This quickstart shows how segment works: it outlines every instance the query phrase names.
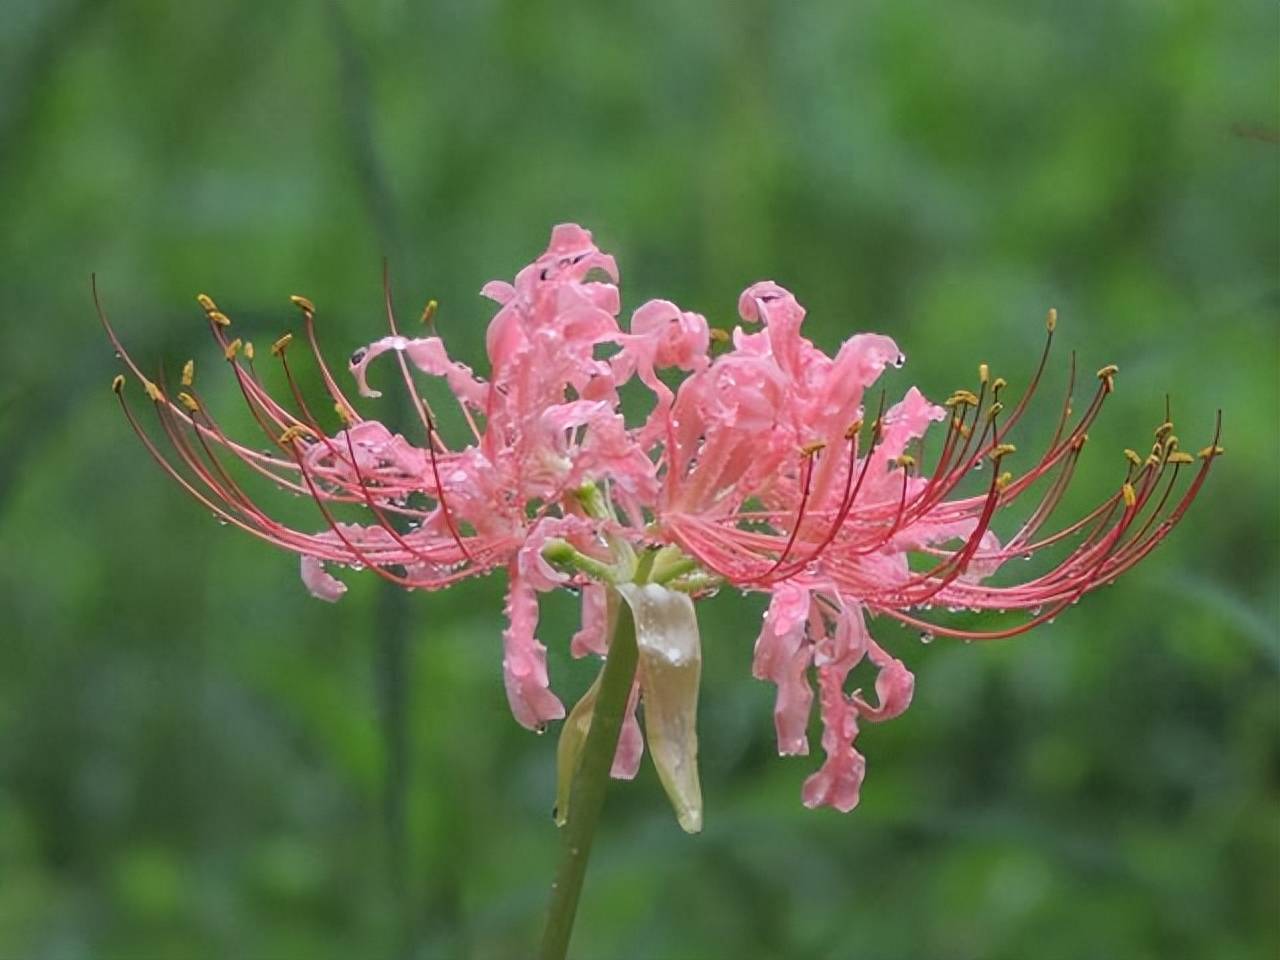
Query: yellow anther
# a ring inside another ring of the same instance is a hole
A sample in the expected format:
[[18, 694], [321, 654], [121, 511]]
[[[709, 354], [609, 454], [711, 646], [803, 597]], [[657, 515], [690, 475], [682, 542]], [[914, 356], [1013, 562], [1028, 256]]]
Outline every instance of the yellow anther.
[[1007, 386], [1007, 381], [1002, 377], [997, 377], [992, 383], [992, 387], [993, 395], [997, 396], [1001, 390]]
[[193, 359], [189, 359], [183, 364], [181, 375], [181, 382], [183, 386], [192, 386], [194, 381], [195, 371], [195, 365]]
[[1057, 322], [1057, 313], [1056, 308], [1050, 308], [1047, 314], [1046, 325], [1048, 332], [1052, 333], [1055, 330]]
[[1156, 428], [1154, 435], [1157, 440], [1161, 439], [1165, 434], [1170, 433], [1174, 428], [1172, 421], [1166, 421]]
[[1097, 377], [1102, 383], [1106, 393], [1114, 392], [1115, 387], [1114, 378], [1119, 369], [1117, 365], [1112, 364], [1103, 367], [1097, 371]]
[[309, 436], [315, 436], [314, 431], [302, 424], [297, 424], [286, 429], [281, 436], [279, 442], [281, 446], [288, 445], [299, 439]]
[[1164, 441], [1164, 449], [1166, 453], [1179, 449], [1179, 438], [1175, 435], [1169, 435]]
[[959, 432], [962, 437], [966, 439], [970, 438], [971, 434], [971, 427], [962, 423], [959, 428]]
[[1087, 433], [1082, 433], [1072, 441], [1071, 446], [1072, 450], [1079, 451], [1088, 440], [1088, 434]]
[[244, 354], [247, 360], [253, 361], [255, 352], [253, 343], [247, 340], [244, 344]]
[[954, 392], [944, 405], [948, 407], [954, 407], [959, 405], [972, 406], [977, 406], [979, 401], [977, 395], [968, 390], [962, 389]]
[[726, 343], [731, 340], [731, 336], [729, 332], [719, 328], [710, 328], [709, 335], [711, 341], [721, 343]]
[[289, 300], [305, 314], [310, 315], [314, 314], [315, 310], [314, 304], [306, 297], [299, 295], [292, 295]]
[[1211, 445], [1206, 447], [1199, 451], [1199, 456], [1204, 459], [1208, 459], [1215, 456], [1223, 455], [1225, 451], [1223, 447], [1215, 445]]
[[905, 469], [914, 466], [916, 462], [913, 456], [904, 453], [898, 456], [895, 461], [897, 465]]
[[242, 341], [237, 337], [227, 345], [224, 351], [225, 358], [229, 361], [234, 361], [242, 345]]
[[215, 302], [207, 294], [201, 293], [196, 296], [196, 300], [206, 313], [218, 312], [218, 308]]
[[1013, 475], [1011, 472], [1005, 471], [997, 477], [996, 484], [997, 489], [1002, 491], [1008, 487], [1013, 481]]
[[217, 325], [223, 327], [229, 326], [231, 322], [230, 318], [220, 311], [216, 309], [208, 312], [208, 319]]
[[117, 394], [121, 393], [125, 384], [125, 378], [123, 374], [116, 374], [112, 381], [111, 387], [113, 392]]
[[1182, 451], [1173, 451], [1168, 456], [1166, 462], [1176, 464], [1188, 464], [1193, 463], [1195, 458], [1189, 453]]
[[1160, 457], [1154, 453], [1149, 455], [1145, 461], [1145, 465], [1148, 467], [1158, 467], [1160, 463]]
[[979, 377], [980, 383], [985, 384], [989, 381], [989, 366], [985, 363], [981, 363], [979, 366]]
[[420, 318], [421, 324], [426, 325], [431, 323], [438, 309], [438, 304], [435, 299], [431, 299], [427, 303], [424, 308]]
[[1126, 506], [1131, 508], [1135, 506], [1137, 502], [1137, 495], [1134, 487], [1129, 483], [1125, 483], [1122, 487], [1122, 495]]
[[861, 431], [863, 424], [863, 420], [859, 419], [853, 422], [846, 430], [844, 435], [845, 439], [850, 440], [854, 439]]
[[802, 446], [800, 449], [801, 456], [806, 458], [811, 457], [826, 447], [826, 441], [812, 441]]
[[1016, 445], [1009, 443], [1002, 443], [997, 445], [990, 451], [989, 456], [993, 461], [998, 461], [1005, 456], [1016, 452]]
[[193, 413], [199, 410], [199, 404], [189, 393], [183, 392], [179, 392], [178, 397], [179, 401], [188, 411]]
[[1126, 448], [1124, 451], [1124, 456], [1129, 462], [1135, 466], [1141, 466], [1142, 462], [1142, 459], [1136, 451]]
[[988, 419], [994, 419], [1003, 409], [1003, 404], [999, 402], [993, 402], [987, 412]]
[[164, 395], [154, 382], [147, 380], [143, 380], [144, 389], [150, 399], [157, 402], [163, 402], [165, 399]]
[[271, 347], [271, 353], [275, 356], [280, 356], [289, 344], [293, 338], [293, 333], [286, 333], [276, 340]]
[[335, 402], [334, 407], [335, 411], [344, 424], [350, 425], [355, 422], [355, 416], [346, 405], [340, 402]]

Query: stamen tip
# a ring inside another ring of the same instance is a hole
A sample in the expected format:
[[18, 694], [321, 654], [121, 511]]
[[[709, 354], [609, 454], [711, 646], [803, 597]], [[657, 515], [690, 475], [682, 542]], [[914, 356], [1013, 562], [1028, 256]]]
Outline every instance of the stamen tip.
[[291, 295], [289, 300], [306, 315], [310, 316], [314, 314], [315, 310], [314, 304], [307, 297], [299, 295]]
[[1137, 501], [1136, 489], [1131, 484], [1126, 482], [1122, 487], [1122, 496], [1127, 507], [1131, 508], [1135, 506]]

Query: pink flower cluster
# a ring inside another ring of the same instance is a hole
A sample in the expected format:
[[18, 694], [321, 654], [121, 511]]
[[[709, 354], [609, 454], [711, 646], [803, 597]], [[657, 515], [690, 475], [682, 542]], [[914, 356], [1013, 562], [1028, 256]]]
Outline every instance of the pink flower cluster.
[[[366, 569], [402, 587], [436, 589], [501, 566], [508, 574], [503, 667], [510, 708], [521, 725], [538, 730], [566, 713], [549, 683], [545, 648], [537, 637], [538, 593], [564, 587], [582, 590], [582, 628], [570, 641], [574, 656], [608, 653], [611, 592], [637, 579], [693, 598], [727, 584], [770, 596], [754, 655], [753, 674], [776, 685], [775, 727], [780, 754], [806, 754], [815, 683], [826, 762], [804, 783], [804, 802], [848, 811], [857, 804], [866, 762], [855, 746], [860, 724], [891, 719], [910, 705], [915, 678], [867, 631], [868, 616], [892, 618], [922, 632], [971, 639], [1007, 637], [1030, 629], [1137, 563], [1173, 528], [1196, 495], [1220, 449], [1216, 438], [1179, 494], [1174, 482], [1196, 458], [1180, 450], [1170, 422], [1158, 427], [1150, 453], [1126, 452], [1125, 472], [1090, 511], [1051, 533], [1041, 532], [1070, 482], [1091, 425], [1114, 387], [1116, 368], [1104, 366], [1083, 412], [1073, 418], [1069, 391], [1055, 430], [1031, 465], [1016, 475], [1002, 470], [1015, 448], [1007, 441], [1042, 377], [1054, 331], [1051, 311], [1044, 354], [1019, 401], [1005, 409], [1006, 382], [980, 367], [977, 383], [934, 405], [912, 386], [896, 404], [868, 403], [866, 391], [904, 356], [886, 335], [855, 334], [831, 357], [801, 334], [805, 311], [790, 292], [772, 282], [755, 283], [739, 298], [740, 327], [714, 332], [702, 316], [661, 300], [643, 304], [622, 328], [616, 263], [576, 224], [555, 227], [548, 249], [509, 283], [493, 281], [482, 292], [498, 306], [487, 330], [488, 379], [449, 357], [439, 336], [406, 337], [388, 310], [389, 334], [352, 354], [348, 367], [360, 397], [378, 397], [369, 377], [400, 378], [422, 427], [416, 442], [361, 414], [320, 355], [311, 302], [298, 296], [304, 345], [318, 366], [337, 420], [326, 428], [298, 385], [288, 333], [270, 348], [288, 387], [283, 400], [267, 391], [250, 344], [230, 338], [228, 317], [206, 296], [199, 299], [238, 388], [274, 453], [226, 434], [197, 391], [191, 362], [174, 388], [144, 376], [103, 317], [112, 341], [152, 401], [171, 456], [145, 430], [115, 381], [124, 412], [149, 452], [186, 491], [225, 522], [301, 556], [302, 582], [318, 598], [336, 601], [347, 587], [326, 568]], [[320, 511], [318, 530], [297, 530], [281, 522], [245, 490], [248, 474], [313, 498]], [[434, 408], [417, 392], [417, 375], [440, 379], [455, 399], [471, 435], [461, 446], [445, 442]], [[619, 389], [634, 378], [653, 394], [653, 407], [642, 423], [628, 426], [620, 410]], [[615, 776], [634, 776], [644, 745], [634, 714], [638, 693], [621, 740]], [[954, 626], [949, 611], [1020, 611], [1018, 622], [982, 630]], [[1025, 579], [988, 582], [1008, 561], [1052, 550], [1047, 569]], [[865, 661], [876, 671], [874, 694], [847, 689], [851, 670]], [[1026, 499], [1034, 501], [1010, 531], [998, 537], [992, 521]], [[986, 462], [989, 476], [974, 493], [956, 492]], [[935, 423], [942, 431], [926, 469], [923, 438]]]

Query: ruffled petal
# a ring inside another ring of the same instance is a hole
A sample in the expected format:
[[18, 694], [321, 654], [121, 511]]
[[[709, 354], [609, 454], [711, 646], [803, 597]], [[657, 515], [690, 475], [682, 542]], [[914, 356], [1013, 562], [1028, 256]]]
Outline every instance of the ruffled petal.
[[302, 555], [300, 565], [301, 579], [312, 596], [327, 602], [336, 602], [347, 592], [347, 585], [326, 572], [322, 560], [309, 555]]
[[509, 624], [504, 633], [504, 652], [503, 667], [505, 686], [511, 710], [517, 721], [528, 729], [542, 730], [549, 721], [561, 719], [566, 715], [561, 701], [550, 691], [546, 660], [546, 648], [534, 637], [539, 614], [534, 588], [520, 577], [514, 562], [510, 568], [506, 608]]

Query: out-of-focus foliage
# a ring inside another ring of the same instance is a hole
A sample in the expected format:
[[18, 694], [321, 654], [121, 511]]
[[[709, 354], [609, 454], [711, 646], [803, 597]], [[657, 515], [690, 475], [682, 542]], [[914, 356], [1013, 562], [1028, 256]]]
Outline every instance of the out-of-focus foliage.
[[[1277, 688], [1278, 279], [1277, 14], [1271, 1], [648, 3], [571, 6], [533, 2], [191, 3], [14, 0], [0, 26], [0, 623], [0, 957], [524, 957], [537, 932], [555, 854], [553, 737], [533, 738], [508, 717], [499, 671], [500, 577], [441, 594], [393, 596], [366, 575], [335, 608], [307, 597], [292, 559], [217, 526], [146, 461], [106, 390], [116, 365], [92, 317], [89, 271], [138, 356], [171, 370], [194, 355], [206, 394], [234, 422], [237, 402], [191, 296], [206, 289], [262, 344], [296, 321], [286, 295], [305, 292], [319, 304], [323, 339], [337, 357], [380, 334], [380, 258], [388, 256], [405, 317], [431, 296], [454, 354], [482, 366], [483, 281], [511, 274], [542, 247], [551, 223], [578, 219], [620, 258], [628, 307], [661, 294], [728, 326], [740, 288], [766, 276], [792, 287], [811, 310], [809, 333], [828, 348], [861, 328], [893, 334], [911, 361], [890, 383], [938, 395], [972, 380], [980, 359], [1020, 387], [1038, 356], [1045, 308], [1058, 306], [1060, 342], [1086, 370], [1117, 361], [1120, 388], [1089, 444], [1075, 505], [1117, 483], [1121, 447], [1147, 444], [1168, 388], [1184, 444], [1205, 443], [1221, 406], [1228, 452], [1185, 526], [1132, 575], [1035, 635], [991, 646], [929, 645], [881, 623], [876, 633], [918, 672], [916, 705], [896, 722], [864, 733], [870, 768], [862, 806], [851, 816], [804, 811], [798, 789], [817, 758], [779, 760], [772, 750], [771, 691], [748, 676], [762, 600], [723, 594], [702, 608], [706, 665], [700, 717], [708, 828], [696, 839], [680, 833], [651, 769], [612, 791], [575, 942], [580, 958], [1266, 958], [1280, 950], [1280, 745]], [[565, 597], [544, 604], [552, 672], [567, 700], [586, 688], [591, 670], [565, 653], [577, 614]], [[1062, 351], [1036, 424], [1049, 424], [1065, 377]]]

